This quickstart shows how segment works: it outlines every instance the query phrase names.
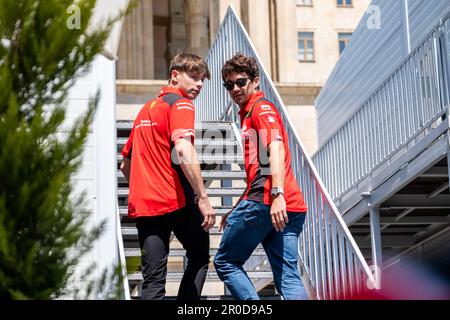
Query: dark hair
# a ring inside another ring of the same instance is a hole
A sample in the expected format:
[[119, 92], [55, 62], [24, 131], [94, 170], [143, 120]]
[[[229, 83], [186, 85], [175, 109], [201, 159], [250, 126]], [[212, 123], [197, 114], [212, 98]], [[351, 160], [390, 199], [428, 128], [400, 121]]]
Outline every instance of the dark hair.
[[196, 55], [187, 53], [180, 53], [175, 56], [172, 60], [170, 64], [169, 71], [169, 77], [170, 79], [173, 69], [180, 72], [191, 73], [198, 73], [204, 75], [208, 79], [210, 79], [210, 72], [206, 63], [202, 58]]
[[222, 69], [222, 77], [224, 81], [227, 76], [232, 73], [246, 73], [252, 81], [259, 76], [259, 69], [255, 58], [246, 56], [242, 54], [238, 53], [225, 63]]

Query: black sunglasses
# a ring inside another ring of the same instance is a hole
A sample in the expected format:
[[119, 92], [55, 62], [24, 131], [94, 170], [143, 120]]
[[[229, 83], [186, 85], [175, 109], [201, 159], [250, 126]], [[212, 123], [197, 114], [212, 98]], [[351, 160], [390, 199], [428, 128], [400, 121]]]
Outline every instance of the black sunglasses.
[[228, 81], [224, 83], [223, 84], [223, 85], [228, 91], [233, 90], [235, 85], [236, 85], [240, 88], [244, 87], [247, 83], [250, 78], [238, 78], [240, 79], [236, 79], [236, 81]]

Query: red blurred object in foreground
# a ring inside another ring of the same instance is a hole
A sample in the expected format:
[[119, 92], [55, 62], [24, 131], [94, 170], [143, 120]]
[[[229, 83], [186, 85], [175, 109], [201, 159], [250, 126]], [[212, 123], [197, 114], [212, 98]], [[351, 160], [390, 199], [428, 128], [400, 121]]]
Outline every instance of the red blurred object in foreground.
[[350, 297], [349, 300], [450, 300], [450, 285], [449, 270], [445, 269], [449, 266], [445, 264], [437, 265], [423, 264], [403, 261], [388, 269], [383, 271], [380, 290], [375, 290], [365, 289], [357, 295]]

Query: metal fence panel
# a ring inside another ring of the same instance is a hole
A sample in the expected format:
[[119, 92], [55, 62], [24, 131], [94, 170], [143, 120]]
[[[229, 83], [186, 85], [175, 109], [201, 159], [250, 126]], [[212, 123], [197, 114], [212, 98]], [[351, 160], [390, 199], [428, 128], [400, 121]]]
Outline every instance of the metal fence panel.
[[[412, 146], [411, 142], [426, 128], [430, 126], [445, 113], [448, 102], [448, 54], [446, 59], [445, 47], [444, 43], [449, 39], [448, 17], [439, 23], [422, 43], [415, 49], [411, 53], [371, 95], [361, 106], [354, 116], [321, 147], [313, 157], [326, 186], [330, 187], [332, 199], [336, 200], [343, 197], [350, 190], [397, 151], [407, 145]], [[328, 155], [336, 146], [339, 151], [333, 155], [334, 161], [327, 161]], [[360, 135], [357, 139], [349, 133], [357, 131]], [[358, 139], [365, 141], [361, 147]], [[363, 148], [362, 152], [354, 152], [359, 148]], [[338, 180], [338, 186], [333, 188]], [[363, 130], [357, 128], [362, 126]], [[361, 166], [356, 165], [361, 162]], [[358, 168], [358, 172], [353, 171]]]

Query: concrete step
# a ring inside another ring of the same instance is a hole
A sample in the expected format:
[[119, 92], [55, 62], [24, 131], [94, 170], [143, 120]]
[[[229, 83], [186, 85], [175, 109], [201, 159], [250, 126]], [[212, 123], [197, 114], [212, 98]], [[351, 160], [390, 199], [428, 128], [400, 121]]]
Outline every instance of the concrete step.
[[[206, 188], [207, 193], [209, 197], [236, 197], [240, 196], [244, 193], [245, 189], [246, 188]], [[129, 188], [118, 188], [117, 193], [118, 197], [128, 197], [129, 192]]]
[[[234, 164], [232, 163], [240, 164], [244, 164], [244, 162], [243, 155], [239, 154], [235, 155], [231, 155], [215, 154], [214, 155], [204, 154], [198, 153], [198, 159], [201, 165], [202, 164]], [[122, 162], [123, 158], [123, 157], [120, 153], [117, 157], [118, 166]]]
[[[167, 269], [168, 272], [183, 272], [185, 267], [185, 265], [186, 257], [173, 256], [169, 256], [168, 258]], [[126, 260], [127, 271], [130, 275], [130, 273], [139, 272], [141, 271], [141, 257], [127, 257]], [[214, 266], [212, 261], [210, 261], [209, 266], [209, 270], [211, 271], [215, 271]]]
[[[138, 232], [136, 227], [126, 226], [128, 227], [123, 227], [121, 228], [122, 236], [127, 237], [127, 239], [131, 238], [137, 240]], [[219, 232], [219, 228], [218, 227], [214, 227], [209, 230], [210, 237], [211, 236], [218, 236], [222, 235], [223, 232]], [[221, 217], [219, 220], [220, 221]]]
[[[204, 180], [244, 180], [246, 179], [246, 175], [245, 171], [223, 171], [217, 170], [209, 171], [203, 170], [202, 172], [202, 176]], [[123, 174], [119, 169], [116, 173], [117, 178], [119, 183], [126, 183], [125, 178]]]
[[[274, 277], [273, 276], [272, 272], [264, 271], [247, 271], [247, 273], [251, 279], [271, 279]], [[175, 273], [168, 273], [167, 276], [167, 281], [181, 281], [183, 274], [182, 272], [177, 272]], [[129, 281], [142, 281], [143, 279], [141, 272], [137, 272], [137, 273], [128, 274], [127, 276]], [[208, 271], [206, 279], [209, 280], [220, 280], [216, 272], [214, 271]]]
[[209, 171], [202, 171], [202, 177], [206, 180], [244, 180], [246, 179], [246, 175], [245, 171], [223, 171], [217, 170], [211, 171], [213, 170]]
[[[194, 129], [195, 127], [195, 134], [196, 140], [202, 139], [209, 140], [223, 140], [232, 141], [236, 140], [235, 135], [230, 123], [224, 122], [213, 122], [209, 123], [196, 123]], [[128, 139], [133, 125], [133, 121], [120, 121], [120, 120], [116, 122], [117, 137], [120, 138]]]
[[[223, 282], [218, 279], [206, 279], [202, 292], [202, 300], [208, 300], [212, 297], [220, 297], [225, 296], [225, 286]], [[166, 291], [166, 296], [165, 300], [175, 300], [179, 289], [180, 284], [181, 280], [175, 281], [177, 280], [168, 280], [165, 287]], [[132, 299], [140, 299], [138, 290], [133, 290], [132, 295]], [[130, 288], [136, 288], [137, 285], [139, 285], [140, 281], [129, 281], [130, 284]]]
[[[135, 227], [134, 230], [130, 227], [131, 228], [126, 228], [125, 233], [126, 231], [127, 235], [123, 234], [124, 238], [124, 247], [131, 249], [131, 248], [135, 248], [139, 247], [138, 241], [137, 230]], [[218, 249], [219, 247], [222, 236], [222, 233], [218, 233], [214, 234], [210, 234], [210, 248], [213, 249]], [[179, 240], [175, 237], [173, 237], [173, 238], [170, 242], [170, 248], [175, 250], [179, 249], [183, 249], [183, 246]], [[122, 231], [124, 231], [123, 228]]]
[[[265, 271], [270, 272], [271, 268], [266, 256], [253, 256], [244, 264], [243, 268], [248, 272], [261, 272]], [[187, 258], [183, 256], [169, 256], [167, 266], [167, 272], [172, 273], [183, 272], [185, 268], [185, 262], [187, 262]], [[128, 257], [126, 260], [127, 270], [128, 274], [141, 272], [141, 257]], [[209, 264], [209, 271], [215, 271], [214, 263], [211, 257]]]
[[[141, 253], [140, 248], [126, 248], [124, 249], [126, 258], [131, 257], [140, 257]], [[179, 249], [171, 248], [170, 251], [170, 256], [175, 256], [173, 257], [181, 256], [185, 256], [185, 250], [183, 249]], [[266, 255], [264, 250], [260, 244], [254, 251], [251, 256], [264, 256]], [[210, 255], [214, 257], [217, 252], [217, 249], [210, 249]]]
[[[220, 206], [222, 207], [214, 207], [214, 209], [217, 217], [218, 215], [219, 217], [224, 215], [231, 210], [232, 207], [226, 207]], [[119, 212], [120, 216], [127, 216], [128, 214], [128, 207], [126, 206], [120, 206], [119, 208]]]
[[245, 192], [245, 188], [206, 188], [207, 193], [209, 197], [239, 197]]
[[[227, 122], [196, 122], [194, 126], [195, 130], [219, 130], [223, 131], [232, 130], [231, 127], [231, 123]], [[131, 130], [133, 126], [133, 121], [124, 120], [120, 120], [116, 122], [116, 128], [119, 130]]]
[[[196, 139], [195, 141], [195, 145], [196, 149], [202, 149], [208, 147], [212, 149], [216, 149], [230, 147], [234, 147], [238, 146], [238, 142], [233, 140], [213, 139], [206, 139], [200, 138], [202, 139]], [[117, 146], [119, 151], [121, 151], [123, 147], [126, 143], [128, 141], [128, 137], [120, 137], [118, 138], [117, 139]]]

